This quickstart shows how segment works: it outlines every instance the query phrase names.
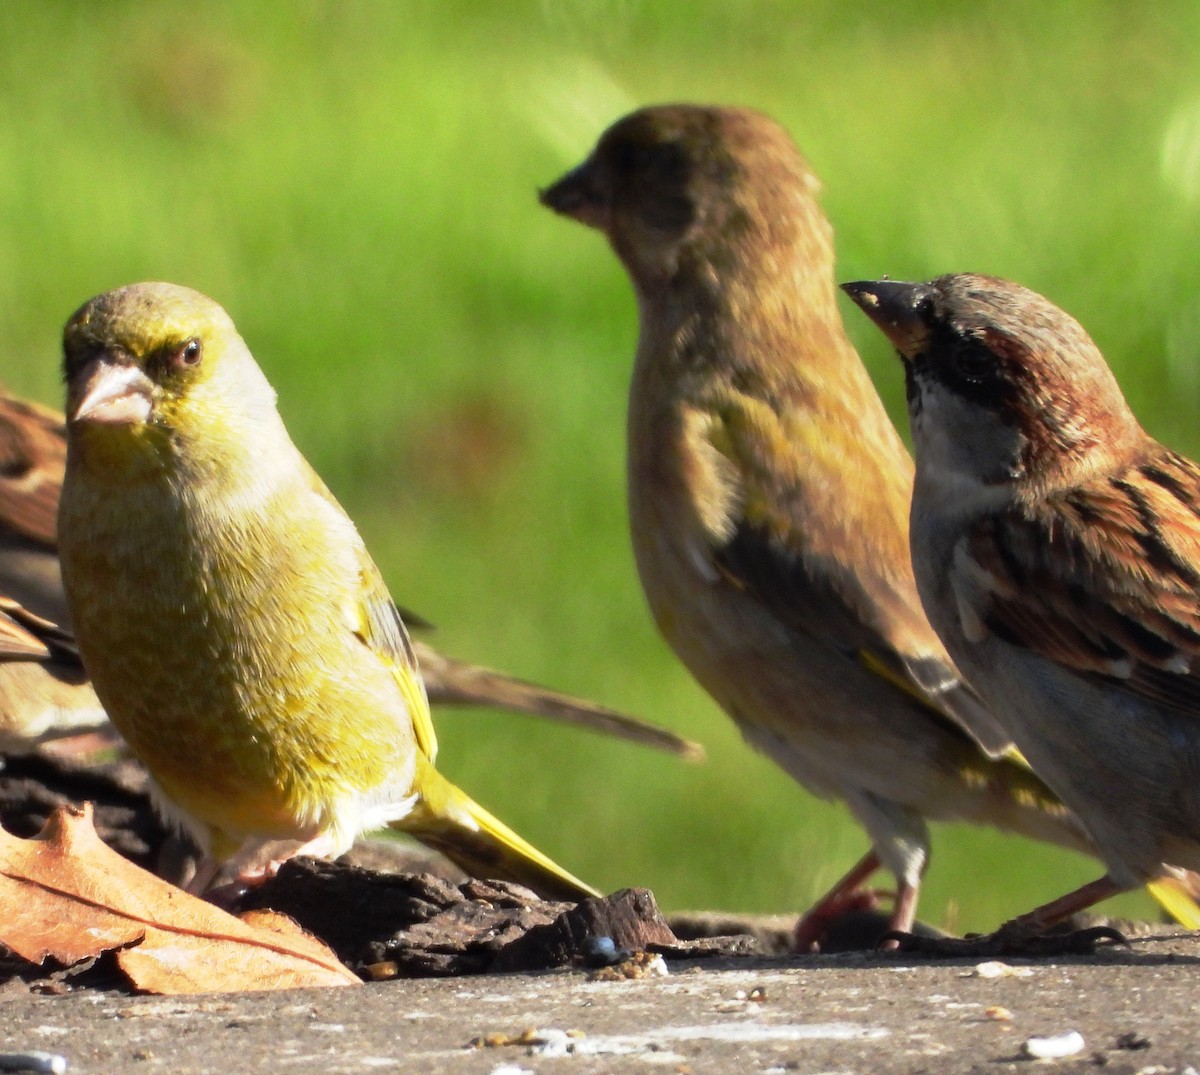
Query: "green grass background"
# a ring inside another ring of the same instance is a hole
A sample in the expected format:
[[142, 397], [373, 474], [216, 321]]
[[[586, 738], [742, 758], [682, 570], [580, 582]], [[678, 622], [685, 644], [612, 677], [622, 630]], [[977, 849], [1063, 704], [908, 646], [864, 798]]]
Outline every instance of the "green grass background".
[[[861, 854], [866, 841], [841, 807], [817, 802], [745, 745], [658, 639], [644, 607], [627, 543], [623, 485], [624, 394], [637, 326], [629, 284], [602, 239], [538, 208], [534, 192], [584, 155], [603, 127], [634, 106], [669, 99], [756, 105], [790, 128], [826, 184], [825, 203], [837, 230], [841, 279], [981, 270], [1021, 279], [1075, 313], [1097, 337], [1148, 428], [1182, 451], [1200, 453], [1200, 243], [1200, 6], [1183, 3], [837, 3], [617, 0], [215, 3], [25, 2], [0, 5], [0, 375], [14, 391], [58, 404], [58, 331], [66, 316], [91, 294], [138, 279], [168, 279], [201, 288], [228, 307], [275, 386], [293, 436], [359, 523], [398, 601], [439, 624], [439, 646], [645, 715], [705, 742], [711, 760], [697, 767], [576, 732], [497, 715], [441, 715], [444, 769], [543, 848], [599, 886], [650, 885], [666, 907], [799, 910]], [[983, 929], [1098, 873], [1095, 863], [981, 830], [939, 827], [922, 909], [928, 920]], [[847, 303], [846, 317], [893, 415], [903, 422], [900, 374], [882, 339]]]

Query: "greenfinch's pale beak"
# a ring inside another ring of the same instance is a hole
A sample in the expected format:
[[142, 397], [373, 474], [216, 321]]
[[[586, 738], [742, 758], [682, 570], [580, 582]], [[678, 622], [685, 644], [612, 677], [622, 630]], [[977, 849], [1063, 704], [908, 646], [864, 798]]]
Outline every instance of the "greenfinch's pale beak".
[[137, 366], [112, 360], [109, 356], [103, 355], [92, 360], [77, 373], [70, 384], [67, 411], [68, 421], [112, 425], [133, 425], [149, 422], [153, 405], [153, 383]]
[[912, 360], [925, 351], [930, 332], [928, 321], [933, 290], [928, 284], [886, 280], [876, 281], [860, 281], [841, 284], [842, 288], [888, 338], [905, 360]]
[[561, 177], [549, 187], [539, 192], [539, 200], [541, 204], [561, 215], [572, 218], [588, 226], [603, 230], [607, 227], [611, 213], [611, 200], [598, 173], [600, 167], [590, 158]]

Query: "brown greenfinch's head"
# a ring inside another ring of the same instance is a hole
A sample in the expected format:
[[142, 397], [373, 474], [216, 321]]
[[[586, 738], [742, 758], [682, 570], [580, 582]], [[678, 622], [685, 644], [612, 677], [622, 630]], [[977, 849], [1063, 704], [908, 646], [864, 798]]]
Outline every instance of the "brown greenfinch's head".
[[544, 206], [603, 231], [641, 289], [672, 279], [680, 268], [701, 263], [719, 270], [744, 247], [753, 243], [758, 261], [776, 245], [790, 246], [800, 226], [817, 233], [825, 244], [830, 242], [828, 228], [814, 200], [820, 186], [788, 134], [768, 116], [746, 109], [673, 104], [645, 108], [626, 116], [607, 129], [588, 158], [539, 195]]
[[205, 428], [251, 425], [259, 416], [274, 414], [274, 395], [228, 315], [217, 303], [192, 289], [168, 283], [138, 283], [107, 292], [88, 301], [69, 319], [64, 330], [64, 375], [67, 386], [67, 423], [73, 435], [84, 429], [113, 441], [128, 436], [162, 444]]

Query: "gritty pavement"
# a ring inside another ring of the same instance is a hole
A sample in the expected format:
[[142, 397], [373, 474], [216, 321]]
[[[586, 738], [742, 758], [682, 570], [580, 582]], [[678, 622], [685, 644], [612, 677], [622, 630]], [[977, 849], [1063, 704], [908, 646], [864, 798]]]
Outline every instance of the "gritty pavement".
[[[600, 981], [586, 970], [432, 979], [402, 979], [350, 988], [162, 998], [90, 991], [45, 997], [14, 988], [0, 994], [0, 1053], [48, 1052], [65, 1058], [70, 1075], [147, 1073], [350, 1072], [558, 1073], [645, 1072], [1031, 1072], [1200, 1073], [1200, 936], [1162, 928], [1131, 943], [1068, 959], [935, 962], [908, 955], [850, 953], [836, 956], [672, 960], [667, 975]], [[1051, 1050], [1078, 1048], [1083, 1046], [1066, 1059], [1034, 1060], [1022, 1056], [1029, 1038], [1048, 1038]]]

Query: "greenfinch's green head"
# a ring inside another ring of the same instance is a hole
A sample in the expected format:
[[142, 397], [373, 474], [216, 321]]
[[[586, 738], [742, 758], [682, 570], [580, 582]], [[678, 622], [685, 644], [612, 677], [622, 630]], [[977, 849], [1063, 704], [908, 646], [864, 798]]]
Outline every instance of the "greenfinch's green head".
[[228, 439], [224, 434], [252, 429], [266, 420], [277, 421], [274, 395], [227, 313], [214, 301], [192, 289], [168, 283], [138, 283], [107, 292], [88, 301], [69, 319], [64, 330], [64, 375], [67, 386], [67, 423], [75, 439], [91, 439], [109, 444], [147, 445], [187, 452], [190, 443]]

